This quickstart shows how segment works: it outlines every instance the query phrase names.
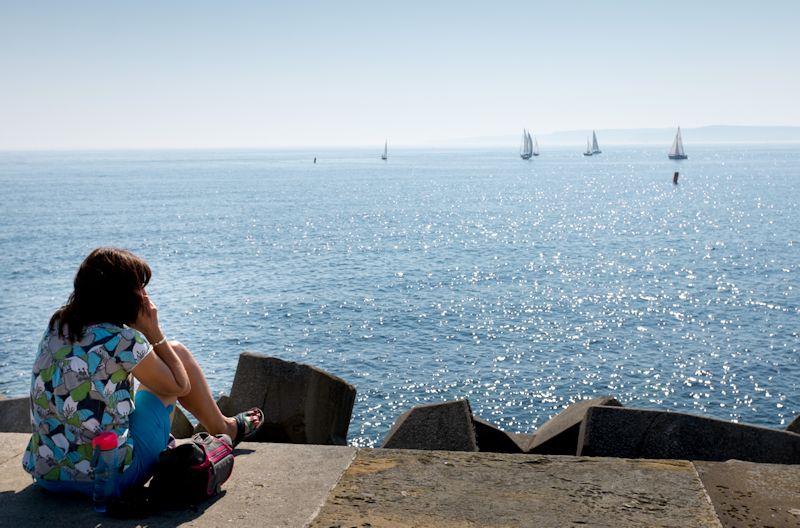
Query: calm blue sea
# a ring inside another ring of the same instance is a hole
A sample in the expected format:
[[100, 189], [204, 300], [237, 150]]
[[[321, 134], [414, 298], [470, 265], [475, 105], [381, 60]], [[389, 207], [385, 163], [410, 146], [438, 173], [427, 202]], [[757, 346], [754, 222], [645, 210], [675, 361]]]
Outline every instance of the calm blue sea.
[[[299, 152], [227, 151], [0, 153], [0, 394], [24, 395], [37, 342], [52, 312], [67, 299], [77, 265], [91, 249], [102, 244], [126, 247], [148, 259], [155, 272], [150, 288], [167, 335], [187, 343], [206, 369], [214, 392], [229, 391], [239, 352], [254, 351], [320, 366], [356, 385], [358, 394], [349, 436], [354, 445], [375, 445], [400, 413], [416, 404], [467, 396], [476, 413], [511, 430], [531, 431], [571, 400], [612, 393], [628, 405], [707, 413], [725, 419], [772, 426], [786, 425], [800, 410], [800, 146], [687, 146], [689, 161], [670, 162], [665, 147], [606, 147], [602, 156], [583, 158], [581, 148], [544, 150], [540, 158], [524, 163], [513, 151], [393, 151], [387, 164], [378, 160], [379, 150]], [[681, 170], [680, 184], [672, 186], [672, 171]]]

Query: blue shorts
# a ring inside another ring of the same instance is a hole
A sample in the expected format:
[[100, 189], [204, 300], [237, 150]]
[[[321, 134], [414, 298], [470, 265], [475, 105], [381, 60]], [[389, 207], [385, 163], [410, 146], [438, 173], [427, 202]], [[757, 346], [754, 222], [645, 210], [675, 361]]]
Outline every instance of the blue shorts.
[[[173, 405], [165, 406], [157, 396], [145, 390], [137, 390], [135, 397], [135, 407], [129, 418], [129, 432], [134, 444], [133, 458], [131, 464], [121, 476], [118, 488], [119, 493], [130, 487], [146, 483], [153, 474], [160, 452], [167, 448], [171, 428], [170, 415], [174, 407]], [[89, 482], [49, 481], [42, 479], [36, 479], [37, 484], [48, 491], [64, 493], [79, 493], [91, 496], [93, 491], [93, 484]]]

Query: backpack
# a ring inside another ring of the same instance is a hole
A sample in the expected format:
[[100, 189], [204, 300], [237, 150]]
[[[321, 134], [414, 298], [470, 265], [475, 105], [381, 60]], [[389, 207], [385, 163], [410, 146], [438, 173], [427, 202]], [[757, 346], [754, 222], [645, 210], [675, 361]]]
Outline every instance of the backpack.
[[109, 503], [108, 513], [113, 517], [129, 519], [141, 519], [161, 511], [192, 506], [220, 494], [222, 484], [226, 482], [232, 473], [234, 462], [233, 449], [230, 437], [223, 434], [214, 436], [204, 432], [195, 434], [192, 438], [177, 445], [173, 438], [167, 449], [161, 452], [154, 475], [148, 486], [138, 486], [128, 489]]
[[234, 460], [232, 443], [228, 435], [211, 435], [205, 432], [196, 434], [187, 442], [161, 452], [155, 473], [149, 485], [151, 495], [156, 497], [167, 506], [181, 506], [194, 505], [219, 494], [222, 486], [229, 478], [233, 470]]

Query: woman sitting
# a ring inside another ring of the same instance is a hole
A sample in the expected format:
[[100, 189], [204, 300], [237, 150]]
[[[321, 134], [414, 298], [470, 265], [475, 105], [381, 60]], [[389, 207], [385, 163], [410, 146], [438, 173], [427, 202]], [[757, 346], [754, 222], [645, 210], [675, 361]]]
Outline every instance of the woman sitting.
[[[74, 290], [66, 305], [54, 313], [41, 340], [33, 368], [30, 397], [33, 433], [23, 458], [23, 466], [41, 487], [56, 492], [76, 492], [91, 495], [93, 482], [92, 441], [99, 433], [112, 432], [117, 436], [119, 468], [118, 492], [146, 482], [153, 473], [160, 452], [166, 448], [170, 431], [170, 415], [177, 399], [212, 434], [226, 433], [236, 444], [253, 433], [264, 423], [261, 409], [252, 409], [233, 417], [225, 417], [216, 405], [201, 368], [188, 349], [177, 341], [168, 341], [160, 329], [156, 307], [144, 291], [151, 277], [151, 269], [145, 261], [128, 251], [114, 248], [97, 248], [82, 262], [74, 279]], [[140, 383], [134, 396], [133, 377]]]

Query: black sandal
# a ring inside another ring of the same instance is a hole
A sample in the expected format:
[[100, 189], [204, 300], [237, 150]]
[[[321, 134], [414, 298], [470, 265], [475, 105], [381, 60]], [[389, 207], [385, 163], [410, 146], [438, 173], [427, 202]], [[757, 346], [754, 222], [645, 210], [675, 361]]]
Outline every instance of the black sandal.
[[[241, 442], [252, 438], [260, 430], [264, 423], [264, 414], [262, 410], [256, 407], [240, 413], [235, 416], [236, 426], [237, 427], [236, 438], [231, 441], [234, 448]], [[258, 422], [258, 426], [255, 425], [256, 419], [250, 415], [257, 412]]]

